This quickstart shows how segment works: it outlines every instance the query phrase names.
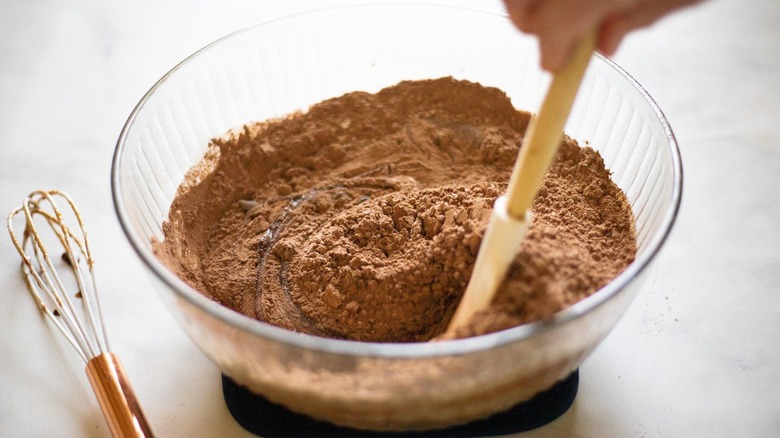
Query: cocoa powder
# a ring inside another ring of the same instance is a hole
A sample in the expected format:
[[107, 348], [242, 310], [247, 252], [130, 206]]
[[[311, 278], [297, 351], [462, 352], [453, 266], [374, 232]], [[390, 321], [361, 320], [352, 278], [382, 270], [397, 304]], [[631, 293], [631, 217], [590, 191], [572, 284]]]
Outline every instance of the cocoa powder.
[[[204, 159], [189, 172], [171, 206], [162, 242], [152, 242], [156, 254], [164, 264], [202, 294], [232, 309], [282, 328], [329, 337], [388, 342], [424, 341], [440, 336], [467, 284], [494, 199], [503, 192], [530, 117], [528, 113], [516, 110], [502, 91], [449, 77], [435, 80], [407, 81], [373, 94], [355, 92], [314, 105], [307, 111], [276, 120], [247, 124], [242, 130], [213, 140]], [[622, 271], [635, 258], [636, 244], [632, 213], [623, 192], [612, 182], [598, 153], [566, 137], [533, 205], [533, 221], [492, 307], [474, 316], [455, 336], [464, 337], [496, 331], [549, 316], [595, 292]]]

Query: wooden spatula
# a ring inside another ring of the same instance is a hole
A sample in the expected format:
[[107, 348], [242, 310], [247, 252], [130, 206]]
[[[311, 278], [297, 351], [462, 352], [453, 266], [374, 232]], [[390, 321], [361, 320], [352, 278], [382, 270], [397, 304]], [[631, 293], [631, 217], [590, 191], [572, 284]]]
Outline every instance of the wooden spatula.
[[531, 120], [511, 176], [506, 193], [497, 199], [482, 241], [468, 286], [447, 328], [447, 333], [451, 333], [458, 327], [467, 322], [474, 313], [490, 305], [497, 289], [503, 280], [527, 231], [531, 218], [529, 209], [536, 196], [541, 182], [556, 154], [563, 137], [563, 129], [595, 46], [595, 35], [590, 35], [579, 43], [567, 62], [554, 76], [538, 114]]

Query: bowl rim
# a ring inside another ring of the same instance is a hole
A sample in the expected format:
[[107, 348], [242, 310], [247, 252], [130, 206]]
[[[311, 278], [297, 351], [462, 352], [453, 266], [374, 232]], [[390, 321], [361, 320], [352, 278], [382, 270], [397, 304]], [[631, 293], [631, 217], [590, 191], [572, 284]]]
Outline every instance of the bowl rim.
[[544, 319], [500, 331], [468, 338], [432, 342], [388, 343], [335, 339], [291, 331], [251, 318], [212, 301], [187, 284], [166, 268], [144, 244], [144, 240], [135, 234], [131, 227], [128, 214], [122, 202], [123, 190], [119, 172], [124, 155], [126, 138], [136, 118], [153, 94], [172, 75], [195, 57], [225, 41], [269, 24], [302, 16], [327, 12], [339, 9], [353, 9], [396, 7], [425, 7], [488, 15], [509, 20], [508, 14], [450, 5], [400, 2], [396, 3], [367, 3], [319, 8], [285, 15], [234, 31], [206, 45], [185, 58], [156, 81], [135, 106], [124, 124], [117, 141], [111, 164], [111, 182], [112, 202], [123, 233], [140, 259], [153, 274], [177, 295], [199, 310], [243, 331], [292, 346], [336, 354], [393, 358], [425, 358], [472, 353], [524, 340], [580, 318], [613, 298], [646, 269], [670, 234], [680, 208], [683, 178], [681, 158], [677, 140], [665, 115], [650, 94], [629, 74], [612, 60], [597, 52], [595, 57], [626, 79], [645, 100], [659, 121], [668, 140], [673, 172], [672, 201], [664, 214], [659, 230], [647, 244], [647, 250], [636, 258], [625, 270], [603, 287], [584, 299]]

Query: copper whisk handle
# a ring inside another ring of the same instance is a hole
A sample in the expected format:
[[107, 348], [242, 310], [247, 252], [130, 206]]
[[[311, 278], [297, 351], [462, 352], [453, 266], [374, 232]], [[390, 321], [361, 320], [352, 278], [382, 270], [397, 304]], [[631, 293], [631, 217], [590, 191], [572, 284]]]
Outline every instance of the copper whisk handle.
[[107, 422], [113, 437], [117, 438], [134, 437], [154, 437], [134, 393], [129, 380], [117, 356], [112, 353], [103, 353], [89, 360], [86, 367], [86, 373], [99, 403], [102, 412]]

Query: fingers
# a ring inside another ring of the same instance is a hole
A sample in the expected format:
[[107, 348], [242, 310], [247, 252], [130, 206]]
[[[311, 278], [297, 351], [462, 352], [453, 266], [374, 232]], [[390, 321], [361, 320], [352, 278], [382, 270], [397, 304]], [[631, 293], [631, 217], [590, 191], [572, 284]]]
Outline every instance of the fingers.
[[598, 32], [598, 49], [609, 55], [613, 54], [626, 34], [632, 30], [651, 24], [671, 11], [687, 5], [697, 3], [702, 0], [503, 0], [512, 21], [520, 30], [538, 36], [541, 55], [542, 68], [552, 72], [557, 71], [567, 59], [578, 41], [591, 32]]
[[586, 2], [579, 0], [504, 0], [507, 10], [514, 24], [521, 30], [538, 36], [540, 48], [542, 68], [549, 71], [555, 71], [559, 69], [569, 56], [577, 42], [590, 32], [597, 28], [605, 16], [616, 9], [621, 9], [629, 6], [640, 0], [590, 0]]
[[640, 2], [634, 6], [605, 17], [600, 29], [597, 46], [600, 51], [609, 56], [613, 55], [624, 38], [630, 31], [650, 25], [670, 12], [688, 5], [698, 4], [701, 0], [651, 0]]
[[505, 0], [504, 2], [508, 13], [515, 26], [525, 32], [530, 32], [529, 28], [530, 20], [530, 13], [537, 0]]
[[579, 0], [542, 0], [533, 8], [529, 27], [539, 38], [542, 68], [549, 71], [557, 71], [568, 58], [576, 43], [588, 33], [596, 29], [602, 18], [612, 7], [616, 0], [593, 0], [586, 2]]

